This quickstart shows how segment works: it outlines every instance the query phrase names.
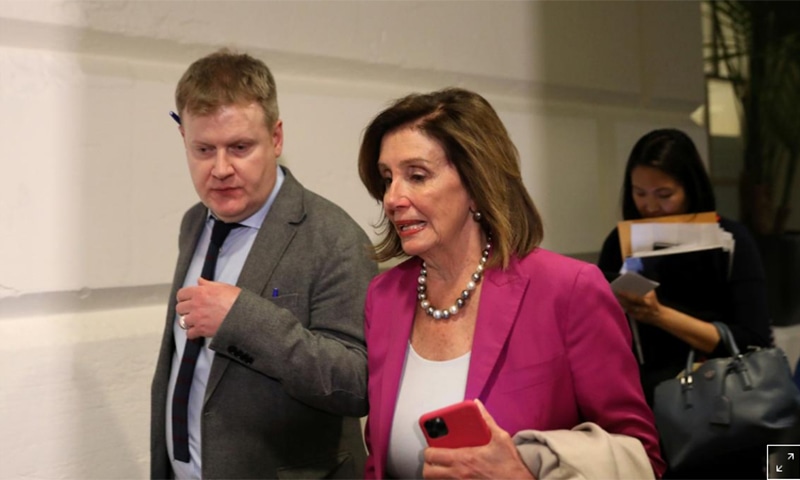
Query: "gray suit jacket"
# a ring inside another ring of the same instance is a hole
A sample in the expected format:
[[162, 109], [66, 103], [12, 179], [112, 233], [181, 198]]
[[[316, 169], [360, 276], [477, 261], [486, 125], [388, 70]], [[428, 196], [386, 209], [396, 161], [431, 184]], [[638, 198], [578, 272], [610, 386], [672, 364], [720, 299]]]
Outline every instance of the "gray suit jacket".
[[[360, 227], [339, 207], [306, 189], [284, 168], [286, 178], [255, 240], [236, 285], [243, 289], [209, 346], [215, 353], [206, 391], [201, 421], [203, 478], [361, 478], [365, 456], [359, 418], [367, 413], [367, 372], [363, 328], [363, 307], [367, 285], [376, 272], [376, 264], [368, 258], [369, 239]], [[167, 391], [174, 348], [173, 326], [177, 290], [182, 285], [206, 218], [207, 207], [199, 203], [186, 212], [180, 229], [179, 254], [161, 347], [152, 386], [151, 411], [151, 477], [168, 478], [172, 475], [165, 437]], [[279, 288], [279, 297], [271, 298], [273, 288]]]

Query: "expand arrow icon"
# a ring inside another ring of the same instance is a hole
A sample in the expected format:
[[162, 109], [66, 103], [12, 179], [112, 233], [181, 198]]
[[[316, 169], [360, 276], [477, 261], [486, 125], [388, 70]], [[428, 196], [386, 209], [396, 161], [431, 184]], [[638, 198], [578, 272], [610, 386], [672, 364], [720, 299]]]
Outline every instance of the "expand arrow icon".
[[782, 473], [782, 465], [778, 465], [777, 467], [776, 465], [776, 472], [778, 473]]
[[793, 460], [794, 458], [794, 452], [789, 452], [788, 454], [788, 458], [789, 460]]

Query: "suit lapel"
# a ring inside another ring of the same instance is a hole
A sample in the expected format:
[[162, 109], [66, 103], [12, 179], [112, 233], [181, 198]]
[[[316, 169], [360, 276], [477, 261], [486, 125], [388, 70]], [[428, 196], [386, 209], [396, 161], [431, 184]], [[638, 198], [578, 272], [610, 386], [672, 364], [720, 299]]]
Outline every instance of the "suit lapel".
[[502, 352], [519, 312], [520, 305], [529, 283], [529, 279], [518, 272], [516, 259], [512, 258], [508, 268], [504, 271], [494, 268], [486, 270], [480, 298], [480, 303], [474, 336], [465, 396], [466, 399], [480, 398]]
[[419, 270], [419, 262], [411, 261], [400, 267], [404, 269], [394, 283], [395, 291], [385, 297], [394, 301], [383, 303], [381, 311], [376, 321], [387, 322], [391, 324], [388, 330], [387, 351], [381, 388], [381, 418], [375, 419], [379, 424], [380, 432], [377, 437], [386, 440], [381, 447], [382, 451], [377, 455], [376, 471], [382, 472], [385, 468], [385, 463], [388, 452], [388, 443], [405, 359], [416, 307], [416, 298], [409, 286], [416, 286], [416, 275]]
[[200, 237], [204, 227], [208, 210], [204, 205], [199, 204], [195, 205], [187, 216], [182, 226], [179, 238], [179, 255], [172, 284], [171, 294], [168, 303], [167, 326], [169, 341], [173, 343], [172, 326], [176, 313], [175, 310], [177, 301], [176, 296], [178, 290], [182, 287]]
[[258, 293], [263, 291], [296, 233], [296, 226], [304, 220], [305, 216], [302, 187], [294, 178], [287, 169], [284, 169], [285, 177], [281, 189], [263, 222], [238, 279], [237, 286]]
[[169, 380], [172, 361], [175, 350], [174, 325], [177, 291], [182, 285], [191, 262], [192, 257], [204, 225], [207, 210], [203, 205], [198, 203], [187, 214], [182, 222], [179, 237], [179, 253], [168, 303], [168, 308], [165, 321], [165, 327], [153, 382], [153, 391], [161, 392], [161, 397], [153, 405], [153, 420], [162, 431], [163, 422], [166, 421], [165, 412]]
[[[303, 202], [303, 188], [291, 174], [288, 169], [282, 167], [285, 174], [284, 181], [258, 232], [238, 279], [237, 284], [240, 288], [261, 294], [296, 233], [296, 225], [302, 222], [305, 217], [305, 208]], [[207, 402], [217, 387], [230, 361], [227, 357], [215, 355], [209, 377], [204, 401]]]

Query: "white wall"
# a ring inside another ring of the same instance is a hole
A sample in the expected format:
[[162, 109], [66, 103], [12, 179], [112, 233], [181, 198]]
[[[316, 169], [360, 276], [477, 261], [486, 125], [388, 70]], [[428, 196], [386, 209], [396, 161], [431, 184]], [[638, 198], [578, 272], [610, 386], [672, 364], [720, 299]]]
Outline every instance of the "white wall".
[[547, 248], [566, 253], [595, 252], [618, 217], [622, 169], [632, 142], [652, 127], [673, 126], [687, 129], [704, 149], [705, 133], [690, 122], [688, 114], [703, 102], [700, 20], [697, 2], [355, 1], [0, 1], [0, 138], [3, 186], [0, 190], [0, 349], [0, 478], [142, 478], [148, 475], [149, 384], [164, 320], [166, 290], [176, 257], [180, 214], [195, 201], [176, 127], [168, 115], [175, 83], [190, 61], [223, 45], [240, 48], [263, 58], [275, 73], [286, 138], [283, 161], [306, 186], [342, 205], [370, 235], [379, 211], [358, 181], [355, 158], [362, 129], [389, 100], [407, 93], [458, 85], [480, 91], [495, 105], [522, 153], [524, 179], [545, 220]]

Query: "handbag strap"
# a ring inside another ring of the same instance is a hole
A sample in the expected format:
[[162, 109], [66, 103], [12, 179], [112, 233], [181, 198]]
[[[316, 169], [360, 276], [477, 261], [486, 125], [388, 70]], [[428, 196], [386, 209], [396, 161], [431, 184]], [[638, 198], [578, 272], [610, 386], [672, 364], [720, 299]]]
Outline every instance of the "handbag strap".
[[731, 361], [728, 368], [728, 372], [734, 371], [740, 378], [744, 390], [751, 390], [753, 387], [753, 383], [742, 355], [729, 328], [726, 324], [719, 322], [712, 322], [719, 332], [721, 340], [731, 355]]
[[732, 357], [737, 357], [740, 355], [740, 351], [731, 332], [729, 328], [726, 324], [719, 322], [711, 322], [716, 328], [720, 336], [721, 341], [725, 347]]
[[[729, 328], [726, 324], [719, 322], [711, 322], [717, 329], [719, 333], [721, 341], [732, 357], [728, 368], [727, 373], [735, 372], [740, 377], [744, 390], [749, 390], [753, 388], [753, 384], [742, 356], [733, 336]], [[688, 355], [684, 373], [680, 380], [684, 404], [686, 408], [691, 407], [693, 402], [691, 392], [693, 388], [693, 382], [695, 350], [690, 348]], [[719, 396], [724, 396], [725, 381], [721, 383], [723, 390]]]

